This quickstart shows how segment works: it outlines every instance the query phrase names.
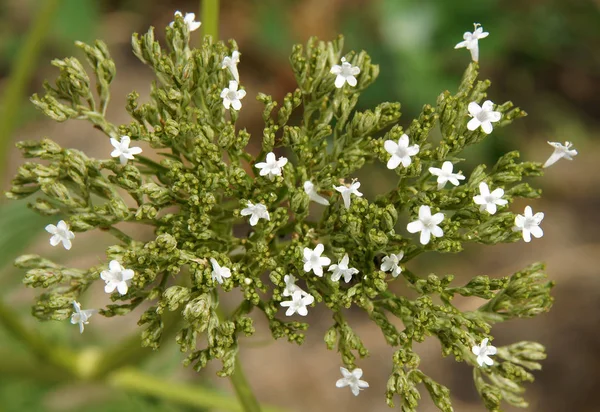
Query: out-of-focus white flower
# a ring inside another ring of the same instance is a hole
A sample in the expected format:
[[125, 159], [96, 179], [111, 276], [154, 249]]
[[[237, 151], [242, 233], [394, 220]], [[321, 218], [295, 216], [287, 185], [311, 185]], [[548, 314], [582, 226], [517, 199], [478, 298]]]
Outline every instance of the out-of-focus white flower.
[[[186, 13], [184, 17], [180, 11], [176, 11], [173, 16], [182, 16], [190, 32], [197, 30], [201, 25], [201, 22], [196, 22], [195, 19], [195, 13]], [[170, 27], [174, 27], [174, 21], [170, 23]]]
[[228, 278], [231, 277], [231, 271], [229, 268], [225, 267], [221, 267], [218, 262], [214, 258], [210, 258], [210, 261], [213, 269], [211, 273], [212, 280], [215, 281], [215, 280], [220, 284], [224, 283], [224, 278]]
[[75, 236], [73, 232], [69, 230], [69, 226], [64, 220], [60, 220], [56, 226], [51, 224], [47, 225], [45, 228], [46, 231], [52, 235], [50, 239], [50, 245], [55, 246], [62, 242], [63, 246], [66, 250], [70, 250], [72, 246], [72, 242], [71, 241]]
[[531, 242], [531, 234], [536, 238], [541, 238], [543, 235], [543, 231], [540, 226], [539, 226], [544, 218], [544, 213], [539, 212], [534, 215], [530, 206], [526, 206], [524, 211], [524, 215], [517, 215], [515, 218], [515, 226], [512, 230], [518, 231], [522, 231], [523, 238], [525, 242]]
[[435, 237], [442, 237], [444, 233], [442, 229], [437, 225], [443, 221], [444, 217], [444, 213], [436, 213], [433, 217], [429, 206], [423, 205], [419, 207], [418, 220], [412, 222], [407, 225], [407, 230], [411, 233], [421, 232], [420, 237], [420, 243], [424, 245], [429, 243], [431, 235]]
[[497, 210], [497, 205], [501, 206], [505, 205], [509, 202], [501, 197], [504, 195], [504, 190], [501, 188], [497, 188], [490, 193], [489, 187], [486, 182], [481, 182], [479, 186], [480, 194], [473, 197], [475, 204], [480, 205], [480, 211], [488, 210], [486, 211], [491, 214], [495, 214]]
[[334, 264], [329, 267], [328, 271], [333, 272], [331, 276], [331, 280], [337, 282], [343, 276], [346, 283], [349, 283], [353, 275], [360, 272], [356, 268], [352, 268], [348, 266], [349, 262], [349, 258], [347, 252], [342, 259], [338, 264]]
[[266, 206], [260, 203], [254, 204], [248, 200], [247, 207], [241, 210], [240, 213], [242, 216], [246, 216], [251, 215], [250, 220], [250, 225], [255, 226], [260, 218], [265, 219], [268, 221], [270, 220], [270, 216]]
[[226, 109], [230, 109], [231, 106], [235, 110], [240, 110], [242, 106], [241, 100], [246, 96], [246, 91], [242, 89], [238, 90], [239, 85], [237, 81], [233, 80], [229, 82], [229, 86], [223, 89], [220, 96], [223, 100], [223, 104]]
[[481, 366], [485, 365], [492, 366], [494, 362], [489, 356], [497, 354], [497, 348], [491, 345], [488, 345], [488, 338], [482, 339], [481, 345], [475, 345], [472, 347], [472, 351], [477, 357], [477, 363]]
[[395, 254], [391, 254], [382, 258], [382, 263], [379, 269], [385, 272], [391, 271], [393, 277], [397, 277], [402, 271], [400, 263], [404, 255], [404, 251], [400, 251], [399, 253]]
[[94, 309], [81, 310], [81, 307], [79, 303], [75, 301], [73, 301], [74, 312], [72, 314], [70, 320], [71, 324], [78, 324], [79, 326], [80, 333], [83, 333], [84, 329], [84, 325], [89, 324], [89, 318], [98, 311]]
[[459, 180], [464, 180], [466, 177], [459, 173], [453, 173], [453, 164], [449, 161], [445, 161], [440, 168], [429, 167], [429, 171], [432, 175], [437, 176], [438, 190], [442, 190], [448, 181], [455, 186], [459, 186]]
[[572, 149], [572, 142], [566, 141], [564, 146], [558, 142], [547, 142], [554, 148], [554, 152], [552, 154], [548, 159], [542, 167], [546, 168], [550, 166], [562, 158], [569, 160], [573, 160], [573, 157], [578, 154], [577, 150]]
[[325, 198], [323, 196], [319, 195], [314, 185], [311, 181], [305, 181], [303, 185], [305, 193], [309, 196], [309, 199], [313, 201], [322, 205], [329, 205], [329, 201]]
[[345, 207], [347, 210], [350, 206], [351, 200], [351, 195], [354, 194], [354, 195], [362, 198], [363, 194], [357, 190], [361, 185], [359, 181], [355, 181], [349, 185], [333, 186], [335, 190], [341, 193]]
[[239, 51], [235, 50], [232, 53], [231, 57], [227, 56], [223, 59], [221, 67], [223, 69], [228, 68], [233, 77], [235, 81], [239, 83], [239, 74], [237, 66], [240, 61], [240, 55]]
[[330, 258], [324, 257], [320, 257], [324, 250], [324, 245], [319, 243], [314, 249], [304, 248], [303, 252], [304, 270], [306, 272], [310, 272], [311, 270], [319, 277], [323, 277], [323, 266], [328, 266], [331, 262]]
[[121, 136], [120, 142], [113, 138], [109, 140], [115, 149], [111, 153], [111, 157], [119, 157], [121, 165], [126, 165], [129, 160], [133, 160], [134, 156], [142, 152], [142, 149], [139, 147], [129, 147], [131, 142], [130, 137], [125, 135], [126, 136]]
[[358, 396], [361, 389], [368, 388], [369, 386], [368, 382], [360, 379], [363, 373], [362, 369], [356, 367], [354, 370], [350, 371], [343, 367], [340, 367], [340, 370], [343, 376], [344, 377], [336, 381], [336, 387], [340, 388], [344, 387], [349, 386], [354, 396]]
[[260, 176], [268, 176], [269, 179], [273, 180], [275, 176], [281, 176], [283, 167], [288, 163], [288, 159], [282, 156], [278, 159], [276, 159], [275, 153], [271, 152], [266, 155], [266, 161], [257, 163], [255, 165], [256, 168], [260, 169]]
[[101, 272], [101, 278], [106, 282], [105, 289], [105, 293], [112, 293], [116, 289], [120, 295], [124, 295], [128, 292], [128, 287], [135, 274], [133, 270], [124, 268], [117, 260], [111, 260], [109, 264], [109, 270]]
[[409, 146], [409, 137], [404, 133], [399, 139], [397, 143], [391, 140], [386, 140], [384, 143], [384, 148], [391, 156], [387, 163], [387, 169], [395, 169], [402, 163], [403, 167], [408, 167], [412, 161], [411, 157], [417, 154], [420, 149], [418, 145]]
[[346, 82], [353, 87], [357, 85], [357, 81], [356, 77], [360, 72], [360, 68], [356, 66], [352, 66], [350, 63], [349, 64], [343, 56], [341, 60], [342, 64], [340, 65], [334, 65], [329, 72], [337, 76], [335, 82], [336, 88], [341, 88]]
[[307, 316], [308, 312], [307, 306], [314, 302], [314, 297], [309, 294], [303, 294], [299, 291], [295, 291], [292, 295], [292, 299], [288, 301], [284, 301], [279, 304], [283, 307], [288, 307], [288, 308], [285, 314], [287, 316], [291, 316], [295, 313], [297, 313], [301, 316]]

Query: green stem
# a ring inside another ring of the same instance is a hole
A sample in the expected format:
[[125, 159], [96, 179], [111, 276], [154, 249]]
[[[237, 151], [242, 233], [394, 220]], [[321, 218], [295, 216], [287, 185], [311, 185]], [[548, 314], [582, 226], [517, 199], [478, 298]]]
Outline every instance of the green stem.
[[201, 15], [203, 31], [204, 35], [212, 36], [213, 40], [216, 41], [219, 39], [218, 25], [219, 21], [219, 0], [201, 0]]
[[261, 408], [248, 382], [242, 369], [239, 354], [235, 361], [235, 368], [233, 374], [229, 376], [231, 382], [233, 386], [239, 401], [243, 407], [244, 412], [260, 412]]
[[[0, 161], [5, 160], [11, 138], [10, 138], [13, 131], [19, 118], [19, 109], [24, 90], [28, 82], [37, 66], [36, 63], [37, 58], [58, 8], [60, 0], [45, 0], [36, 16], [22, 46], [11, 68], [11, 73], [7, 83], [6, 91], [0, 103]], [[0, 178], [4, 171], [0, 169]]]

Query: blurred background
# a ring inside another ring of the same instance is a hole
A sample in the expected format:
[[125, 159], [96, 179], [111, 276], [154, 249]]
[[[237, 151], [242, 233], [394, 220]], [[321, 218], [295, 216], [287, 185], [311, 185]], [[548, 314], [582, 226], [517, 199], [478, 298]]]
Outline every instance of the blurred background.
[[[537, 260], [546, 262], [550, 278], [556, 282], [554, 310], [536, 319], [510, 322], [493, 328], [496, 346], [523, 340], [537, 340], [547, 346], [548, 358], [526, 393], [532, 412], [599, 411], [600, 365], [600, 275], [598, 270], [600, 215], [599, 167], [600, 141], [600, 0], [455, 0], [451, 1], [401, 0], [223, 0], [221, 6], [220, 39], [236, 38], [242, 55], [240, 70], [248, 95], [238, 124], [253, 133], [252, 147], [260, 146], [262, 106], [250, 97], [261, 91], [280, 99], [296, 85], [287, 59], [293, 45], [315, 35], [326, 41], [341, 33], [346, 37], [345, 50], [367, 50], [382, 72], [377, 82], [362, 96], [359, 106], [363, 110], [383, 101], [401, 101], [404, 126], [443, 90], [454, 91], [470, 58], [467, 50], [453, 48], [478, 21], [491, 35], [480, 43], [481, 76], [493, 80], [488, 98], [498, 103], [511, 100], [530, 114], [508, 128], [495, 131], [483, 144], [464, 153], [463, 173], [468, 174], [475, 164], [492, 163], [504, 152], [519, 148], [524, 159], [544, 162], [553, 150], [545, 141], [572, 141], [579, 154], [572, 163], [561, 159], [533, 184], [544, 189], [543, 199], [531, 202], [534, 211], [545, 211], [544, 237], [526, 245], [470, 246], [461, 255], [423, 256], [409, 264], [414, 273], [455, 274], [458, 284], [476, 275], [506, 276]], [[13, 142], [47, 136], [65, 146], [83, 150], [91, 156], [105, 157], [110, 147], [108, 140], [84, 122], [55, 123], [43, 117], [27, 100], [32, 93], [41, 92], [43, 79], [54, 79], [57, 73], [49, 60], [73, 55], [84, 59], [72, 42], [105, 39], [118, 66], [108, 116], [115, 125], [130, 122], [124, 108], [126, 94], [134, 89], [147, 98], [153, 74], [130, 53], [130, 34], [155, 26], [160, 37], [176, 11], [195, 12], [201, 21], [199, 1], [95, 0], [0, 0], [0, 177], [4, 191], [21, 160]], [[312, 310], [306, 344], [300, 347], [281, 341], [271, 344], [267, 328], [257, 315], [258, 336], [243, 340], [241, 354], [248, 378], [261, 403], [290, 411], [387, 411], [383, 396], [391, 365], [392, 350], [362, 313], [349, 311], [351, 322], [370, 350], [370, 358], [358, 362], [371, 386], [356, 398], [347, 390], [336, 390], [340, 361], [338, 354], [327, 351], [321, 337], [332, 322], [326, 311]], [[0, 201], [0, 300], [28, 327], [55, 344], [77, 349], [105, 347], [137, 332], [138, 311], [122, 319], [94, 318], [82, 336], [68, 321], [40, 324], [29, 315], [34, 293], [21, 284], [23, 273], [11, 267], [13, 259], [23, 252], [34, 252], [82, 269], [104, 260], [104, 250], [112, 240], [97, 234], [78, 235], [75, 253], [66, 254], [50, 247], [44, 227], [49, 221], [26, 210], [25, 203]], [[130, 390], [124, 384], [65, 381], [42, 373], [43, 367], [8, 331], [11, 325], [0, 324], [0, 411], [164, 411], [233, 410], [237, 409], [204, 409]], [[456, 412], [485, 410], [474, 388], [469, 367], [441, 357], [438, 343], [433, 338], [418, 347], [424, 371], [451, 389]], [[217, 363], [198, 374], [181, 366], [177, 345], [170, 341], [138, 367], [146, 373], [192, 388], [206, 388], [234, 399], [227, 380], [216, 377]], [[361, 178], [367, 197], [376, 195], [382, 185], [393, 184], [393, 176], [380, 165]], [[81, 299], [85, 307], [100, 307], [109, 303], [100, 286]], [[481, 302], [469, 298], [455, 303], [462, 309], [475, 309]], [[435, 410], [423, 392], [422, 412]], [[526, 204], [514, 204], [511, 208], [520, 212]]]

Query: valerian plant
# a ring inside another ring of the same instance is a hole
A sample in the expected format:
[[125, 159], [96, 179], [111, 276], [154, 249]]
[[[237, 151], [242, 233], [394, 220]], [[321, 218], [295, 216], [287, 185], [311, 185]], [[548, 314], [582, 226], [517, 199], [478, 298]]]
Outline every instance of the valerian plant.
[[[542, 175], [542, 163], [521, 161], [516, 150], [503, 155], [491, 169], [481, 164], [468, 177], [458, 171], [463, 149], [481, 142], [495, 128], [504, 127], [526, 114], [510, 102], [495, 105], [485, 97], [491, 82], [478, 79], [478, 62], [469, 63], [456, 93], [442, 92], [435, 106], [425, 105], [420, 115], [405, 127], [400, 125], [400, 104], [385, 102], [365, 112], [356, 110], [360, 94], [376, 80], [379, 71], [365, 51], [343, 54], [343, 38], [326, 43], [312, 37], [305, 46], [294, 46], [290, 61], [298, 86], [279, 103], [259, 92], [256, 98], [263, 103], [264, 128], [259, 154], [246, 151], [251, 135], [236, 125], [246, 92], [240, 85], [240, 54], [234, 41], [226, 44], [206, 36], [198, 49], [189, 48], [191, 24], [179, 14], [166, 30], [166, 49], [155, 38], [154, 29], [132, 39], [134, 54], [156, 74], [148, 102], [140, 103], [137, 91], [128, 95], [126, 108], [132, 122], [115, 126], [105, 116], [116, 68], [104, 42], [78, 43], [95, 75], [93, 82], [76, 57], [51, 62], [61, 71], [55, 84], [45, 83], [45, 96], [33, 95], [32, 102], [54, 121], [83, 120], [104, 133], [113, 145], [112, 158], [95, 159], [74, 148], [63, 148], [49, 138], [17, 143], [25, 157], [41, 160], [22, 164], [7, 196], [12, 199], [33, 198], [30, 207], [39, 214], [63, 216], [65, 220], [47, 227], [52, 244], [70, 248], [76, 233], [100, 230], [114, 235], [116, 242], [106, 250], [106, 262], [85, 270], [70, 268], [36, 255], [20, 256], [15, 265], [26, 270], [25, 285], [44, 289], [32, 311], [39, 320], [70, 320], [83, 331], [94, 316], [124, 316], [145, 302], [151, 305], [139, 318], [143, 345], [156, 349], [162, 344], [166, 312], [176, 312], [176, 341], [187, 355], [184, 363], [199, 371], [212, 359], [222, 360], [221, 377], [233, 374], [240, 337], [255, 333], [250, 314], [258, 312], [267, 319], [273, 338], [302, 344], [309, 324], [297, 321], [310, 310], [329, 311], [333, 321], [324, 338], [327, 347], [340, 353], [342, 377], [335, 385], [350, 388], [355, 395], [368, 386], [357, 361], [369, 353], [343, 313], [349, 307], [361, 308], [380, 329], [387, 343], [395, 348], [385, 398], [390, 407], [397, 401], [405, 411], [416, 411], [423, 386], [440, 410], [452, 411], [449, 389], [421, 371], [414, 345], [433, 335], [441, 342], [442, 354], [473, 366], [475, 385], [487, 409], [497, 412], [502, 401], [525, 408], [522, 383], [531, 381], [546, 353], [539, 343], [523, 342], [496, 348], [489, 343], [492, 325], [512, 319], [532, 317], [548, 310], [553, 303], [543, 264], [536, 263], [506, 278], [477, 276], [463, 285], [455, 285], [452, 275], [421, 275], [410, 270], [412, 260], [422, 254], [460, 253], [469, 242], [490, 245], [541, 236], [542, 213], [518, 215], [509, 209], [515, 198], [537, 199], [541, 193], [523, 180]], [[370, 163], [386, 164], [398, 185], [370, 200], [363, 196], [354, 174]], [[81, 309], [80, 301], [92, 284], [103, 281], [113, 303], [98, 311]], [[220, 296], [237, 288], [244, 298], [228, 316], [219, 309]], [[476, 310], [462, 311], [451, 303], [455, 296], [476, 297], [487, 301]], [[393, 293], [388, 284], [402, 281], [418, 294], [415, 299]], [[133, 225], [153, 228], [153, 239], [143, 240]], [[460, 43], [478, 57], [477, 38]], [[155, 149], [147, 158], [137, 144]], [[438, 129], [441, 141], [431, 138]]]

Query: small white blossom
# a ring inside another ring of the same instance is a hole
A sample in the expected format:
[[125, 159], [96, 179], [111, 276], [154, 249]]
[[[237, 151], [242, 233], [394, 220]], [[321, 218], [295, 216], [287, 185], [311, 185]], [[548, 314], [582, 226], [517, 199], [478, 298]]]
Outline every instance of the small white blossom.
[[310, 200], [313, 201], [322, 205], [329, 205], [329, 201], [325, 198], [323, 196], [319, 195], [314, 185], [311, 181], [305, 181], [303, 186], [304, 188], [305, 193], [308, 195]]
[[231, 106], [235, 110], [240, 110], [242, 106], [241, 99], [245, 98], [246, 92], [244, 89], [238, 90], [238, 82], [234, 80], [229, 82], [229, 86], [223, 89], [220, 96], [223, 100], [223, 104], [226, 109], [230, 109]]
[[433, 217], [429, 206], [423, 205], [419, 207], [418, 220], [412, 222], [407, 225], [407, 230], [411, 233], [421, 232], [420, 237], [420, 243], [424, 245], [429, 243], [431, 235], [435, 237], [441, 237], [444, 235], [442, 228], [437, 225], [442, 222], [444, 218], [444, 213], [436, 213]]
[[524, 211], [524, 215], [517, 215], [515, 218], [515, 227], [512, 229], [515, 231], [522, 231], [523, 238], [525, 242], [531, 242], [531, 234], [536, 238], [541, 238], [543, 235], [543, 231], [540, 226], [539, 226], [544, 218], [544, 213], [539, 212], [534, 215], [531, 206], [526, 206]]
[[488, 186], [486, 182], [481, 182], [479, 186], [480, 194], [473, 197], [475, 204], [480, 205], [480, 210], [482, 213], [485, 209], [489, 214], [495, 214], [497, 210], [497, 205], [501, 206], [505, 205], [509, 202], [502, 198], [504, 194], [504, 190], [501, 188], [497, 188], [491, 192], [490, 191]]
[[125, 135], [120, 137], [120, 142], [113, 138], [109, 139], [111, 143], [115, 149], [111, 153], [111, 157], [119, 157], [121, 165], [126, 165], [129, 160], [133, 160], [135, 155], [140, 154], [143, 150], [139, 147], [129, 147], [131, 142], [130, 137]]
[[384, 148], [391, 156], [387, 163], [387, 169], [395, 169], [402, 163], [403, 167], [407, 167], [412, 163], [411, 157], [416, 155], [420, 149], [418, 145], [409, 146], [409, 137], [404, 133], [399, 139], [397, 143], [391, 140], [386, 140], [384, 143]]
[[550, 166], [562, 158], [569, 160], [573, 160], [573, 157], [578, 154], [577, 150], [572, 149], [572, 142], [566, 141], [564, 146], [558, 142], [548, 142], [548, 144], [554, 147], [554, 151], [542, 167], [546, 168]]
[[360, 272], [355, 268], [348, 267], [349, 262], [349, 258], [347, 252], [342, 259], [338, 264], [334, 264], [329, 267], [328, 271], [333, 272], [331, 276], [331, 280], [338, 282], [343, 275], [345, 283], [349, 283], [353, 275]]
[[351, 200], [351, 195], [354, 194], [354, 195], [362, 198], [363, 194], [357, 190], [361, 185], [359, 181], [354, 181], [349, 185], [333, 186], [335, 190], [341, 193], [345, 207], [347, 210], [350, 206]]
[[214, 258], [210, 258], [210, 261], [213, 269], [211, 273], [212, 280], [214, 281], [216, 280], [220, 285], [224, 282], [223, 278], [227, 278], [231, 277], [231, 271], [229, 268], [225, 267], [221, 267], [218, 262]]
[[222, 69], [228, 68], [230, 72], [234, 78], [236, 82], [239, 82], [239, 73], [236, 65], [240, 62], [240, 55], [239, 51], [235, 50], [232, 53], [231, 57], [227, 56], [223, 59], [221, 66]]
[[73, 301], [74, 312], [72, 314], [70, 320], [71, 324], [79, 324], [80, 333], [83, 333], [84, 329], [84, 325], [89, 324], [89, 319], [92, 315], [96, 313], [97, 311], [93, 309], [81, 310], [81, 307], [79, 303], [75, 301]]
[[254, 204], [248, 200], [247, 207], [241, 210], [240, 214], [243, 216], [251, 215], [250, 220], [250, 225], [255, 226], [260, 218], [265, 219], [268, 221], [270, 220], [270, 216], [266, 206], [260, 203]]
[[66, 250], [70, 250], [72, 246], [72, 242], [71, 241], [75, 236], [73, 232], [69, 230], [69, 225], [65, 221], [61, 220], [56, 225], [50, 224], [45, 227], [45, 230], [52, 235], [50, 239], [50, 245], [55, 246], [62, 242], [63, 246]]
[[337, 88], [341, 88], [346, 82], [353, 87], [357, 85], [357, 81], [356, 77], [360, 72], [360, 68], [356, 66], [352, 66], [350, 63], [349, 64], [343, 56], [340, 62], [342, 62], [341, 66], [339, 65], [335, 65], [331, 68], [330, 73], [336, 75], [335, 86]]
[[294, 292], [299, 292], [304, 295], [308, 294], [305, 292], [298, 286], [295, 283], [297, 279], [292, 275], [285, 275], [284, 277], [285, 287], [282, 293], [283, 296], [292, 296]]
[[308, 312], [307, 306], [314, 302], [314, 297], [308, 293], [303, 295], [300, 291], [296, 291], [291, 295], [291, 300], [282, 302], [279, 304], [283, 307], [288, 307], [288, 308], [285, 314], [287, 316], [291, 316], [295, 313], [297, 313], [301, 316], [307, 316]]
[[483, 32], [483, 29], [479, 23], [474, 23], [474, 32], [465, 32], [463, 36], [464, 41], [460, 42], [456, 44], [455, 49], [462, 48], [466, 48], [470, 51], [471, 55], [473, 61], [478, 62], [479, 56], [478, 40], [486, 37], [490, 34], [487, 32]]
[[494, 362], [489, 356], [497, 354], [497, 348], [491, 345], [488, 345], [488, 338], [482, 339], [481, 345], [475, 345], [472, 347], [472, 351], [477, 357], [477, 362], [480, 367], [484, 365], [492, 366]]
[[437, 176], [438, 190], [442, 190], [448, 181], [455, 186], [459, 186], [459, 180], [464, 180], [466, 177], [459, 173], [453, 173], [453, 164], [449, 161], [445, 161], [440, 168], [429, 167], [429, 172], [433, 175]]
[[[184, 17], [183, 16], [184, 21], [188, 27], [189, 31], [191, 32], [196, 30], [201, 26], [201, 22], [196, 22], [195, 19], [195, 13], [186, 13]], [[180, 11], [176, 11], [173, 16], [182, 16], [182, 14]], [[174, 22], [170, 22], [170, 27], [174, 27]]]
[[480, 127], [486, 134], [490, 134], [493, 130], [492, 122], [498, 122], [501, 118], [501, 112], [493, 111], [494, 102], [487, 100], [480, 106], [477, 102], [469, 102], [468, 108], [469, 114], [472, 118], [467, 124], [467, 129], [473, 131]]
[[343, 376], [344, 377], [336, 381], [336, 387], [341, 388], [349, 386], [354, 396], [358, 396], [361, 389], [368, 388], [369, 386], [368, 382], [360, 379], [363, 373], [362, 369], [356, 368], [351, 372], [344, 367], [340, 367], [340, 370]]
[[127, 293], [130, 282], [134, 275], [134, 271], [130, 269], [125, 269], [117, 260], [111, 260], [109, 264], [109, 270], [101, 272], [101, 278], [106, 282], [105, 289], [105, 293], [112, 293], [116, 289], [120, 295], [124, 295]]
[[395, 254], [390, 254], [389, 256], [385, 256], [382, 260], [382, 263], [379, 269], [385, 272], [391, 271], [393, 277], [397, 277], [402, 271], [402, 269], [400, 266], [400, 262], [404, 256], [404, 252], [400, 251], [399, 253]]
[[319, 277], [323, 277], [323, 266], [326, 266], [330, 265], [331, 261], [328, 257], [320, 257], [324, 250], [324, 244], [318, 244], [314, 249], [304, 248], [303, 252], [304, 270], [306, 272], [310, 272], [311, 270]]
[[275, 153], [271, 152], [266, 155], [266, 161], [257, 163], [255, 165], [256, 168], [260, 169], [260, 176], [268, 176], [269, 179], [273, 180], [275, 176], [281, 176], [283, 167], [288, 163], [288, 159], [282, 156], [278, 159], [276, 159]]

